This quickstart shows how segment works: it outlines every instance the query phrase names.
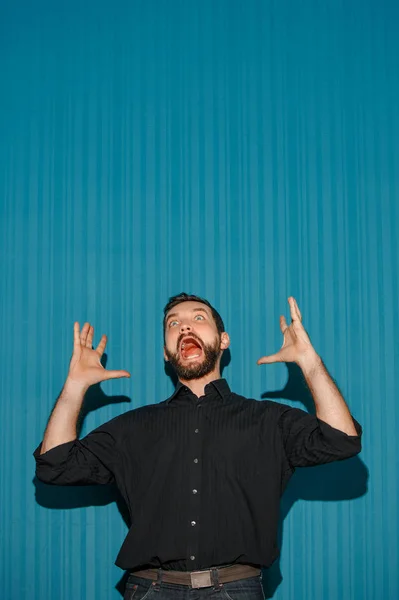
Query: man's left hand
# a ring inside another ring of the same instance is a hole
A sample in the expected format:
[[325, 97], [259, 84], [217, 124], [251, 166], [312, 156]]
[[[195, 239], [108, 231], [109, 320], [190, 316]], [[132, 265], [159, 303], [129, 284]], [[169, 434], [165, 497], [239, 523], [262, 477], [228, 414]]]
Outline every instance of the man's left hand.
[[318, 357], [311, 343], [308, 335], [302, 324], [302, 316], [294, 297], [289, 297], [288, 300], [292, 322], [288, 326], [284, 316], [280, 315], [280, 328], [284, 338], [283, 344], [279, 352], [272, 355], [264, 356], [257, 361], [257, 364], [269, 364], [277, 362], [293, 362], [301, 366], [306, 363], [317, 361]]

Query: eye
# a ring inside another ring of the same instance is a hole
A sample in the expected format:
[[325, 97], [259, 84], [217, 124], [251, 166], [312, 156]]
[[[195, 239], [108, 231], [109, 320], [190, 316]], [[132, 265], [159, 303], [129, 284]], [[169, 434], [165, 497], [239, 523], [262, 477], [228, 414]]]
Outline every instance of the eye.
[[174, 327], [177, 323], [178, 325], [178, 321], [177, 320], [173, 320], [169, 322], [169, 327]]
[[204, 320], [204, 316], [199, 314], [195, 316], [195, 320]]

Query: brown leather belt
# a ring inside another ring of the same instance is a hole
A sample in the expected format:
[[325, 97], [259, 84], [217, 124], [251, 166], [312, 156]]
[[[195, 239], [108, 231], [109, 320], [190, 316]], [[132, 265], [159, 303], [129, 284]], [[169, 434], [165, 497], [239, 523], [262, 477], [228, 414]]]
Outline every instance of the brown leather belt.
[[[216, 571], [218, 582], [222, 584], [242, 579], [258, 576], [260, 575], [260, 569], [247, 565], [236, 564], [236, 565], [222, 567], [200, 571], [184, 572], [186, 571], [169, 571], [161, 570], [163, 582], [185, 585], [194, 588], [210, 587], [214, 584], [212, 580], [212, 571]], [[146, 570], [130, 572], [132, 575], [156, 581], [158, 580], [159, 569], [146, 569]]]

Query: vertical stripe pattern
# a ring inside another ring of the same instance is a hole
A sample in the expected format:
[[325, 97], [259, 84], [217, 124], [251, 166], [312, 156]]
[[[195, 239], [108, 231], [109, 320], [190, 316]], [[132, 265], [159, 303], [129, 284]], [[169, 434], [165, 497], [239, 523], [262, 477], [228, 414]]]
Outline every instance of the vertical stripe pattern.
[[120, 598], [115, 587], [122, 574], [112, 563], [126, 532], [123, 520], [105, 490], [49, 489], [35, 482], [33, 453], [68, 370], [74, 320], [93, 322], [97, 340], [103, 332], [109, 336], [107, 367], [129, 369], [133, 378], [103, 383], [103, 402], [86, 416], [82, 434], [130, 408], [170, 394], [173, 385], [163, 371], [161, 312], [168, 297], [183, 290], [205, 296], [220, 310], [231, 338], [231, 361], [223, 371], [233, 391], [257, 398], [271, 392], [291, 405], [303, 406], [284, 392], [288, 375], [285, 365], [256, 367], [256, 359], [280, 348], [279, 314], [288, 314], [287, 296], [296, 296], [308, 332], [365, 431], [361, 461], [367, 477], [367, 490], [339, 480], [327, 490], [317, 489], [318, 470], [301, 472], [287, 492], [280, 568], [283, 579], [273, 592], [276, 599], [370, 600], [399, 598], [398, 558], [398, 413], [395, 375], [398, 369], [398, 145], [399, 133], [398, 4], [392, 1], [268, 0], [161, 0], [2, 3], [0, 10], [0, 221], [1, 311], [0, 596], [6, 600], [25, 597], [49, 600]]

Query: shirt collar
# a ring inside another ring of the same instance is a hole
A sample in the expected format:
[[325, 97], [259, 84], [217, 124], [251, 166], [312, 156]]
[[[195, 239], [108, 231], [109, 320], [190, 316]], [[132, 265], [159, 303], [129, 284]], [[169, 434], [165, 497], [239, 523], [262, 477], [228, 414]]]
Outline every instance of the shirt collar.
[[[209, 387], [214, 387], [222, 399], [226, 399], [231, 393], [231, 391], [227, 382], [226, 379], [218, 379], [211, 382], [206, 385], [204, 390], [205, 394], [210, 391]], [[191, 394], [191, 390], [185, 385], [179, 381], [172, 395], [166, 400], [166, 404], [168, 404], [181, 393], [189, 391]]]

